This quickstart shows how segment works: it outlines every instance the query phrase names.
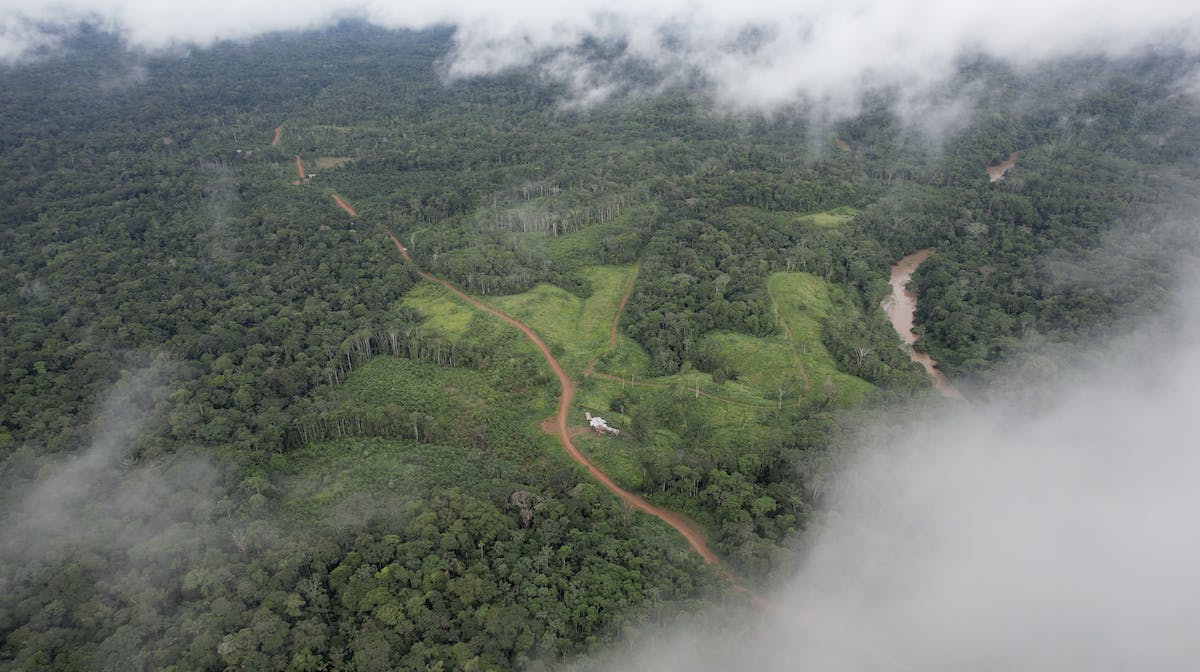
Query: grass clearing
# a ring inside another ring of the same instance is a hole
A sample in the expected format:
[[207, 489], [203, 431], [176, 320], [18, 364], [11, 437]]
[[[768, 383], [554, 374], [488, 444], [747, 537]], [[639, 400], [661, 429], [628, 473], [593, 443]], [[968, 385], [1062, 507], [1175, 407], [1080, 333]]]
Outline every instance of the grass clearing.
[[589, 361], [605, 352], [609, 341], [611, 324], [629, 275], [637, 270], [634, 266], [593, 266], [582, 269], [581, 274], [591, 284], [592, 294], [586, 299], [582, 299], [556, 286], [543, 284], [521, 294], [487, 298], [489, 304], [525, 323], [542, 337], [571, 377], [578, 378]]
[[804, 221], [823, 228], [830, 228], [837, 227], [849, 221], [859, 214], [859, 210], [850, 206], [844, 206], [821, 212], [801, 216], [798, 221]]
[[875, 388], [870, 383], [840, 371], [822, 341], [823, 324], [832, 308], [828, 284], [814, 275], [800, 272], [782, 273], [772, 273], [767, 279], [768, 290], [777, 310], [777, 318], [791, 331], [793, 348], [802, 362], [811, 386], [820, 390], [828, 381], [840, 390], [843, 403], [855, 403]]
[[326, 170], [339, 168], [355, 159], [351, 157], [319, 157], [314, 159], [310, 160], [311, 165], [317, 169]]
[[416, 310], [426, 318], [423, 327], [458, 341], [465, 336], [473, 316], [478, 310], [466, 304], [444, 287], [436, 283], [424, 282], [413, 288], [401, 301], [401, 305]]
[[396, 405], [406, 410], [430, 413], [444, 413], [463, 405], [510, 403], [511, 395], [495, 388], [484, 373], [473, 369], [439, 366], [429, 361], [418, 361], [399, 357], [377, 356], [363, 364], [332, 392], [333, 401], [350, 405], [375, 408]]
[[860, 211], [856, 208], [849, 206], [843, 206], [824, 211], [813, 213], [801, 213], [793, 211], [770, 211], [750, 206], [731, 206], [724, 211], [723, 216], [732, 225], [740, 220], [773, 222], [777, 225], [786, 226], [804, 226], [831, 229], [843, 225], [858, 215]]
[[648, 449], [641, 443], [630, 438], [601, 436], [589, 433], [574, 438], [573, 442], [592, 462], [624, 489], [636, 492], [640, 490], [644, 482], [641, 461], [641, 454]]
[[785, 338], [763, 338], [732, 332], [714, 332], [704, 337], [700, 348], [710, 350], [718, 360], [730, 363], [737, 373], [736, 382], [757, 390], [766, 391], [778, 388], [780, 383], [789, 379], [805, 380], [805, 369]]

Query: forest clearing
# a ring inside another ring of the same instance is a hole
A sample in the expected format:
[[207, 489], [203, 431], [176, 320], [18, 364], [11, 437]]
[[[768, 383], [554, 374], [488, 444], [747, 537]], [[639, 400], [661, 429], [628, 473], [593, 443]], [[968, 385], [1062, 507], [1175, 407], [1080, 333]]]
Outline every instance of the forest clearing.
[[477, 308], [485, 311], [517, 328], [535, 346], [558, 379], [561, 389], [554, 426], [557, 438], [570, 457], [582, 466], [604, 487], [631, 507], [659, 519], [680, 533], [696, 553], [708, 564], [720, 564], [720, 560], [709, 548], [703, 534], [695, 525], [678, 514], [650, 504], [640, 497], [621, 488], [606, 474], [590, 462], [574, 445], [568, 423], [575, 386], [544, 342], [533, 330], [523, 323], [469, 295], [447, 281], [422, 270], [413, 262], [407, 250], [393, 233], [389, 232], [396, 249], [421, 277], [444, 286], [460, 298]]
[[1013, 151], [1007, 159], [1002, 161], [995, 165], [989, 165], [986, 169], [990, 182], [996, 182], [1004, 178], [1007, 172], [1017, 164], [1018, 152]]
[[[971, 56], [948, 63], [934, 89], [885, 88], [842, 101], [845, 114], [816, 117], [774, 78], [746, 80], [776, 90], [776, 108], [736, 108], [705, 81], [634, 64], [636, 44], [576, 43], [499, 73], [455, 76], [468, 30], [396, 30], [341, 13], [336, 23], [161, 52], [130, 50], [129, 36], [99, 26], [61, 32], [63, 48], [0, 69], [5, 150], [0, 153], [0, 308], [6, 337], [0, 340], [0, 524], [0, 669], [230, 670], [648, 669], [606, 658], [683, 633], [729, 652], [728, 669], [771, 669], [745, 662], [760, 634], [778, 624], [796, 659], [820, 666], [819, 646], [892, 652], [915, 668], [951, 668], [976, 654], [924, 664], [946, 638], [908, 639], [924, 626], [896, 610], [903, 624], [858, 636], [884, 619], [843, 617], [846, 599], [938, 594], [970, 602], [976, 586], [1004, 585], [925, 561], [893, 562], [898, 547], [967, 549], [921, 513], [905, 518], [902, 502], [954, 485], [928, 504], [959, 515], [989, 480], [1007, 497], [1011, 473], [990, 468], [950, 477], [914, 452], [913, 469], [893, 469], [893, 436], [942, 439], [946, 417], [988, 413], [1002, 396], [1053, 423], [1004, 422], [1002, 439], [1059, 423], [1056, 391], [1095, 359], [1084, 343], [1120, 341], [1167, 310], [1191, 260], [1200, 114], [1179, 92], [1200, 56], [1168, 51], [1028, 64]], [[1003, 532], [960, 514], [970, 540], [1023, 553], [1017, 533], [1042, 516], [1020, 515]], [[747, 63], [788, 41], [740, 29], [714, 49]], [[695, 671], [718, 659], [690, 643], [668, 666]], [[838, 529], [865, 544], [815, 557]], [[1003, 630], [985, 618], [947, 646]], [[597, 74], [564, 81], [546, 69], [566, 64]], [[955, 574], [965, 590], [923, 589]], [[1117, 377], [1091, 397], [1121, 399]], [[951, 380], [973, 403], [945, 402]], [[613, 81], [601, 100], [579, 89]], [[1034, 458], [1012, 473], [1045, 472]], [[822, 568], [800, 591], [796, 575]], [[879, 480], [859, 477], [878, 458]]]

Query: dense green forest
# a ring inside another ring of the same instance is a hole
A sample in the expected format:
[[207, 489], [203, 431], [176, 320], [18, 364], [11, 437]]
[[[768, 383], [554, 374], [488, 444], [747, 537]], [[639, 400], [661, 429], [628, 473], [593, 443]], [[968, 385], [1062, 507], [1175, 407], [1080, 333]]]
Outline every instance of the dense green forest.
[[[931, 385], [881, 313], [890, 264], [918, 248], [937, 251], [917, 272], [919, 348], [932, 353], [952, 380], [983, 383], [1028, 344], [1101, 337], [1162, 302], [1172, 282], [1170, 255], [1192, 242], [1169, 226], [1199, 177], [1200, 111], [1175, 84], [1196, 62], [1172, 53], [1017, 71], [986, 59], [962, 64], [955, 85], [984, 91], [961, 123], [933, 138], [908, 126], [883, 94], [852, 118], [822, 127], [796, 115], [729, 114], [699, 91], [682, 89], [580, 109], [561, 105], [561, 87], [527, 72], [447, 82], [437, 76], [451, 33], [387, 31], [351, 24], [162, 56], [135, 55], [108, 34], [83, 30], [62, 54], [0, 69], [0, 599], [0, 668], [26, 670], [338, 670], [551, 668], [672, 619], [752, 606], [730, 581], [762, 590], [797, 565], [797, 535], [813, 521], [842, 432], [871, 407], [932, 396]], [[554, 413], [560, 383], [522, 334], [417, 275], [417, 266], [531, 325], [578, 385], [570, 424], [600, 413], [623, 430], [619, 436], [579, 435], [579, 447], [620, 486], [695, 520], [724, 564], [707, 566], [671, 528], [622, 504], [568, 457], [540, 424]], [[984, 170], [1016, 153], [1016, 166], [996, 182]], [[417, 264], [400, 259], [392, 232]]]

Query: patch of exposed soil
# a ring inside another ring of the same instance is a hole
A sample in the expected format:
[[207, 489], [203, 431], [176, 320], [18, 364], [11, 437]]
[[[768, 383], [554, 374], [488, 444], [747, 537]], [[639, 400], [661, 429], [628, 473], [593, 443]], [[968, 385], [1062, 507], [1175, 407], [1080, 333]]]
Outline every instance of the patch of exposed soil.
[[1016, 165], [1018, 153], [1014, 151], [1010, 155], [1008, 159], [996, 165], [987, 166], [986, 170], [991, 182], [995, 182], [1001, 180], [1010, 169]]

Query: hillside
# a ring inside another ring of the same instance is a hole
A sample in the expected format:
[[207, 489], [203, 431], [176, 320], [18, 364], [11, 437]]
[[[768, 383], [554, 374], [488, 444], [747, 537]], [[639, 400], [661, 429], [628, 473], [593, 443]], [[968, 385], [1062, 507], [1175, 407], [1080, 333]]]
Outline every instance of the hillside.
[[[996, 372], [1020, 365], [1032, 343], [1067, 344], [1118, 333], [1166, 300], [1175, 256], [1194, 247], [1193, 232], [1175, 223], [1198, 179], [1200, 110], [1176, 85], [1197, 63], [1180, 54], [1069, 61], [1019, 70], [986, 59], [962, 64], [956, 85], [984, 93], [934, 137], [908, 126], [885, 95], [848, 118], [821, 124], [799, 113], [728, 112], [702, 89], [680, 86], [583, 107], [564, 105], [565, 87], [528, 69], [449, 81], [438, 76], [452, 33], [391, 31], [351, 22], [317, 32], [283, 33], [176, 54], [133, 54], [107, 33], [80, 30], [63, 53], [0, 71], [0, 458], [0, 668], [29, 670], [540, 669], [561, 666], [656, 624], [755, 606], [800, 560], [797, 540], [821, 509], [843, 431], [866, 414], [902, 402], [941, 403], [881, 311], [891, 264], [917, 249], [937, 249], [915, 273], [917, 342], [952, 379], [981, 398]], [[619, 435], [588, 434], [584, 413], [603, 416]]]

